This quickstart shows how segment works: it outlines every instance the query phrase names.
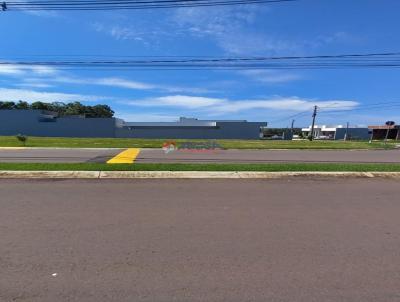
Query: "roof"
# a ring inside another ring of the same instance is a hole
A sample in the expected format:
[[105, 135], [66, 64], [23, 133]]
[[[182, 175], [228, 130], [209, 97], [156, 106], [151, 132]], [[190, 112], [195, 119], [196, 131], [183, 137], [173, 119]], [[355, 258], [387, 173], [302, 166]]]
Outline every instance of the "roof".
[[368, 128], [371, 129], [377, 129], [375, 130], [384, 129], [400, 129], [400, 125], [394, 125], [390, 126], [386, 125], [369, 125]]

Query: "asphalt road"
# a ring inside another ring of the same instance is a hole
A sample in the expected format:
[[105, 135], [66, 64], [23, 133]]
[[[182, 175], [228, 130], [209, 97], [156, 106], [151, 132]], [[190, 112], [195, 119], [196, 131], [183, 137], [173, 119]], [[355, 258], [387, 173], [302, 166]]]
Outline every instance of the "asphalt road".
[[72, 148], [68, 149], [58, 148], [50, 149], [52, 148], [33, 148], [25, 149], [21, 148], [15, 149], [9, 148], [11, 149], [0, 149], [0, 162], [21, 162], [54, 163], [69, 163], [92, 162], [105, 162], [123, 150], [124, 149], [101, 149], [103, 148], [96, 149]]
[[[220, 150], [201, 152], [195, 152], [178, 150], [166, 154], [162, 149], [141, 149], [135, 161], [141, 163], [151, 162], [152, 163], [251, 163], [288, 162], [359, 162], [400, 163], [400, 149], [394, 150], [337, 150], [333, 151], [327, 150]], [[0, 149], [0, 162], [100, 162], [104, 163], [122, 151], [124, 149], [49, 149]]]
[[193, 163], [258, 163], [281, 162], [368, 162], [395, 163], [400, 163], [400, 150], [337, 150], [333, 151], [329, 150], [219, 150], [202, 152], [184, 151], [179, 150], [171, 152], [167, 154], [162, 150], [158, 149], [147, 149], [141, 151], [136, 159], [136, 162], [160, 162], [165, 163], [170, 162]]
[[97, 302], [166, 301], [235, 301], [327, 302], [348, 301], [373, 302], [400, 301], [400, 209], [398, 181], [378, 179], [300, 179], [279, 180], [106, 180], [0, 180], [0, 301], [58, 302], [63, 301]]

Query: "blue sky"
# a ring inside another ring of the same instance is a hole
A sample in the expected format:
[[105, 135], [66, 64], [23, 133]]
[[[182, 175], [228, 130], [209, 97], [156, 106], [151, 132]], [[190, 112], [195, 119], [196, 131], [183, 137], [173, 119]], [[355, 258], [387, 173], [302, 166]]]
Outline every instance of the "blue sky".
[[[155, 10], [97, 12], [12, 12], [0, 13], [2, 36], [0, 40], [0, 59], [15, 60], [19, 59], [32, 60], [47, 56], [124, 56], [277, 56], [391, 52], [400, 51], [400, 2], [396, 0], [302, 0], [297, 2], [288, 3], [222, 7], [190, 8]], [[315, 104], [329, 108], [320, 113], [316, 121], [321, 124], [339, 124], [349, 122], [356, 125], [381, 124], [388, 120], [400, 121], [400, 107], [368, 109], [367, 105], [385, 102], [399, 102], [400, 69], [284, 70], [177, 71], [149, 70], [124, 71], [102, 70], [62, 70], [51, 68], [1, 66], [0, 71], [0, 100], [47, 101], [80, 101], [87, 104], [106, 103], [113, 108], [117, 116], [129, 121], [172, 121], [182, 116], [210, 119], [246, 119], [252, 121], [269, 121], [272, 127], [288, 126], [293, 115], [300, 114], [295, 117], [297, 126], [307, 126], [311, 120], [311, 109]], [[310, 113], [299, 114], [309, 109]]]

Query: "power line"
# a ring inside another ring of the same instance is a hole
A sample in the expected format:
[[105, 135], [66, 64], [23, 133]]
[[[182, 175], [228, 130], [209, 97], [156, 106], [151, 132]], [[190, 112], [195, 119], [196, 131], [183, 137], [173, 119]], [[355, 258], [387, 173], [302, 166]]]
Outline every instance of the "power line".
[[283, 118], [281, 118], [274, 120], [270, 121], [270, 123], [275, 123], [283, 121], [286, 121], [294, 118], [297, 117], [297, 118], [305, 115], [311, 113], [309, 112], [311, 111], [308, 110], [304, 111], [297, 113], [293, 115], [288, 116]]
[[142, 68], [163, 69], [167, 68], [186, 69], [332, 69], [355, 68], [396, 68], [400, 67], [400, 52], [393, 52], [389, 53], [350, 54], [332, 55], [305, 56], [253, 57], [152, 57], [145, 57], [133, 59], [117, 59], [109, 58], [97, 59], [80, 58], [72, 60], [45, 60], [45, 58], [41, 60], [23, 61], [0, 60], [0, 66], [8, 65], [19, 66], [29, 68], [29, 66], [49, 66], [67, 68], [108, 68], [131, 69]]
[[[348, 113], [357, 111], [374, 110], [394, 108], [400, 107], [400, 101], [394, 101], [390, 102], [384, 102], [372, 103], [355, 107], [353, 106], [340, 106], [338, 110], [331, 110], [323, 111], [329, 108], [333, 108], [333, 106], [337, 106], [340, 104], [336, 103], [326, 106], [317, 106], [318, 115], [322, 115], [324, 116], [329, 115], [333, 115], [332, 114], [336, 116], [342, 114], [342, 115]], [[311, 109], [297, 113], [296, 114], [270, 121], [270, 123], [274, 123], [284, 121], [289, 121], [295, 117], [299, 118], [309, 114]]]
[[356, 112], [368, 111], [372, 110], [375, 112], [381, 110], [385, 110], [393, 108], [397, 108], [400, 107], [400, 104], [393, 104], [395, 105], [382, 106], [384, 105], [380, 106], [365, 108], [358, 108], [347, 110], [346, 109], [333, 111], [325, 112], [320, 112], [323, 116], [330, 115], [336, 115], [349, 113]]
[[29, 11], [42, 10], [73, 10], [77, 11], [86, 10], [108, 10], [131, 9], [149, 9], [168, 8], [191, 7], [201, 7], [220, 6], [235, 5], [258, 4], [269, 4], [285, 2], [294, 2], [300, 0], [140, 0], [136, 1], [130, 0], [101, 0], [97, 1], [93, 0], [70, 0], [66, 1], [9, 1], [3, 2], [3, 10], [12, 11], [31, 10]]
[[386, 102], [372, 103], [367, 105], [357, 106], [341, 106], [340, 109], [336, 110], [332, 110], [324, 111], [325, 110], [323, 109], [327, 107], [318, 107], [320, 108], [319, 114], [328, 115], [334, 113], [345, 113], [357, 111], [374, 110], [385, 109], [389, 108], [398, 107], [400, 106], [400, 102], [396, 101], [392, 101], [394, 102]]

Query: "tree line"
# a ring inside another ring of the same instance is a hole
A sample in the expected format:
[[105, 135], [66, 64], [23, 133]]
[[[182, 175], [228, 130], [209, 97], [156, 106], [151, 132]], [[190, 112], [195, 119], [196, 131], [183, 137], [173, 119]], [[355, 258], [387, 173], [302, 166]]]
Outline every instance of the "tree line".
[[102, 104], [98, 104], [93, 106], [88, 106], [84, 105], [79, 102], [73, 102], [69, 103], [57, 102], [48, 103], [40, 102], [34, 102], [30, 104], [24, 101], [20, 101], [16, 103], [11, 101], [0, 101], [0, 110], [43, 110], [55, 112], [60, 116], [68, 116], [77, 115], [84, 116], [88, 118], [108, 118], [114, 116], [114, 111], [107, 105]]

